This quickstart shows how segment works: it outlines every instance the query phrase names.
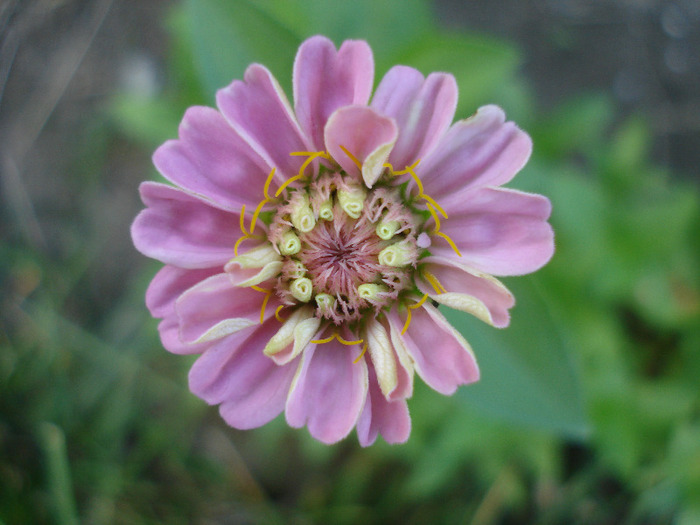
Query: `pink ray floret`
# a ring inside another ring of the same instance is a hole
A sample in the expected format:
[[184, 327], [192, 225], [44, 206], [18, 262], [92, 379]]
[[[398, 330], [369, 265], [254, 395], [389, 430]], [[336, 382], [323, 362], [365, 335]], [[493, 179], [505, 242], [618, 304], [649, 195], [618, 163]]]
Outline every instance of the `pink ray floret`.
[[373, 96], [374, 64], [371, 49], [364, 41], [345, 41], [338, 50], [326, 37], [315, 36], [302, 43], [293, 66], [293, 105], [265, 66], [251, 64], [243, 78], [217, 92], [217, 108], [191, 107], [184, 115], [177, 139], [166, 142], [153, 154], [156, 167], [172, 185], [144, 182], [140, 189], [145, 208], [132, 224], [132, 237], [137, 250], [166, 264], [147, 288], [146, 303], [152, 315], [160, 319], [159, 330], [164, 347], [175, 354], [200, 354], [189, 373], [190, 390], [209, 404], [219, 405], [222, 418], [235, 429], [260, 427], [284, 412], [291, 427], [306, 426], [313, 437], [325, 443], [338, 442], [356, 428], [360, 445], [369, 446], [380, 434], [389, 444], [407, 441], [411, 427], [407, 401], [412, 395], [414, 373], [437, 392], [450, 395], [460, 386], [479, 380], [479, 370], [470, 345], [439, 311], [444, 307], [465, 311], [496, 327], [507, 327], [514, 297], [495, 276], [523, 275], [539, 269], [552, 257], [554, 246], [548, 198], [501, 187], [516, 175], [531, 156], [532, 140], [495, 106], [480, 107], [472, 117], [453, 123], [457, 100], [457, 84], [447, 72], [424, 75], [411, 67], [395, 66], [386, 73]]

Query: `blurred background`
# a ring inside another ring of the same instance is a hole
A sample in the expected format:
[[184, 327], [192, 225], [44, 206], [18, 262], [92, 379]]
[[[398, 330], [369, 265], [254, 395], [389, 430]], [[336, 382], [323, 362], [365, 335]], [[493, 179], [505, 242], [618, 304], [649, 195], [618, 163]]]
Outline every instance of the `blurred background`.
[[[340, 3], [318, 0], [0, 0], [0, 523], [255, 524], [259, 523], [700, 524], [700, 4], [693, 0], [472, 0], [361, 0]], [[159, 266], [133, 250], [128, 227], [140, 208], [138, 182], [159, 177], [149, 159], [156, 146], [174, 136], [186, 106], [213, 103], [213, 96], [255, 60], [268, 65], [289, 93], [293, 55], [304, 37], [323, 32], [339, 44], [345, 38], [365, 38], [373, 45], [378, 79], [394, 63], [454, 73], [460, 86], [459, 119], [471, 115], [480, 104], [497, 103], [534, 138], [534, 158], [511, 185], [550, 197], [558, 250], [550, 264], [534, 276], [504, 280], [518, 298], [511, 327], [501, 332], [460, 315], [448, 314], [474, 348], [482, 368], [482, 380], [447, 399], [418, 384], [410, 405], [413, 434], [406, 445], [360, 448], [353, 436], [330, 448], [313, 441], [305, 430], [289, 430], [282, 417], [257, 431], [234, 431], [187, 389], [187, 370], [194, 359], [165, 352], [143, 301], [144, 290]]]

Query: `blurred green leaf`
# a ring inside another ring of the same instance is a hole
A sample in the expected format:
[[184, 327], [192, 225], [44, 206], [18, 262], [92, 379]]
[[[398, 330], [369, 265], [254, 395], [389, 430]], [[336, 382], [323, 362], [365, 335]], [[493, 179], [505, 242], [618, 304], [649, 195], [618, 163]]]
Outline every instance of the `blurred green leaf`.
[[512, 313], [511, 327], [499, 331], [459, 312], [445, 311], [445, 315], [462, 333], [474, 348], [481, 370], [481, 381], [460, 391], [464, 399], [488, 414], [516, 423], [524, 424], [580, 440], [589, 433], [578, 377], [570, 357], [570, 350], [561, 328], [539, 291], [534, 278], [522, 278], [508, 284], [519, 302]]
[[260, 8], [257, 3], [241, 0], [186, 0], [184, 6], [191, 33], [194, 55], [207, 96], [212, 98], [217, 90], [228, 85], [234, 79], [242, 79], [245, 70], [251, 63], [258, 62], [264, 64], [276, 77], [284, 89], [291, 93], [291, 65], [301, 39], [288, 28]]
[[181, 110], [165, 98], [142, 98], [125, 94], [114, 97], [109, 112], [113, 120], [126, 135], [150, 148], [154, 148], [169, 138], [174, 138], [177, 134], [178, 124], [182, 115]]
[[377, 63], [377, 72], [382, 75], [394, 62], [395, 56], [431, 28], [433, 24], [428, 4], [425, 0], [403, 0], [399, 9], [395, 0], [355, 0], [351, 2], [330, 2], [326, 0], [266, 0], [258, 3], [259, 7], [281, 23], [290, 28], [303, 39], [319, 33], [331, 38], [338, 46], [345, 39], [366, 39], [373, 49]]

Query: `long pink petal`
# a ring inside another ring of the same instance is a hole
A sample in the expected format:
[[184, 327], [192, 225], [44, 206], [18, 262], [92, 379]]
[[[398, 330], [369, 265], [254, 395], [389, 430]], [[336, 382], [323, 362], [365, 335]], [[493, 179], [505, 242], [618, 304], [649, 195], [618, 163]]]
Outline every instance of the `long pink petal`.
[[365, 105], [369, 99], [373, 83], [374, 69], [372, 52], [367, 42], [349, 40], [345, 41], [337, 52], [333, 43], [327, 37], [315, 36], [306, 40], [299, 49], [294, 65], [294, 89], [295, 111], [301, 127], [311, 139], [314, 149], [320, 151], [325, 150], [324, 137], [324, 129], [329, 116], [338, 108], [354, 104]]
[[[339, 109], [332, 114], [327, 122], [324, 136], [327, 150], [346, 173], [357, 177], [362, 176], [367, 186], [371, 187], [384, 169], [383, 165], [388, 158], [398, 135], [398, 130], [394, 121], [365, 106], [348, 106]], [[349, 153], [358, 161], [362, 170], [348, 154]]]
[[[458, 386], [479, 380], [479, 371], [476, 361], [469, 345], [436, 308], [428, 303], [412, 311], [412, 319], [407, 331], [402, 337], [415, 364], [415, 369], [422, 379], [433, 389], [443, 394], [450, 395], [454, 393]], [[400, 331], [404, 321], [393, 311], [389, 315], [389, 319]]]
[[[421, 262], [425, 264], [423, 268], [435, 277], [448, 293], [462, 294], [476, 298], [487, 308], [491, 323], [497, 327], [504, 327], [508, 325], [510, 320], [508, 311], [514, 304], [514, 297], [499, 281], [492, 277], [481, 273], [453, 259], [435, 256], [425, 257]], [[435, 300], [440, 301], [440, 296], [428, 279], [417, 280], [418, 288], [424, 293], [431, 295]]]
[[354, 363], [360, 352], [359, 346], [350, 347], [334, 341], [317, 345], [309, 345], [303, 352], [300, 366], [290, 392], [285, 411], [288, 424], [298, 429], [306, 424], [312, 436], [320, 441], [330, 444], [345, 438], [355, 425], [365, 402], [368, 386], [367, 367], [364, 359]]
[[433, 152], [419, 164], [415, 172], [422, 181], [425, 193], [434, 198], [445, 208], [451, 199], [457, 205], [465, 200], [464, 193], [474, 187], [495, 186], [504, 184], [511, 180], [524, 165], [528, 159], [532, 150], [532, 143], [530, 137], [511, 122], [505, 122], [505, 116], [502, 110], [495, 106], [486, 106], [479, 109], [476, 114], [469, 119], [457, 122], [449, 129]]
[[137, 216], [131, 228], [132, 239], [137, 249], [143, 254], [169, 264], [183, 268], [208, 268], [223, 264], [234, 256], [233, 248], [236, 241], [242, 234], [239, 228], [239, 215], [218, 208], [212, 203], [170, 186], [152, 182], [143, 182], [140, 187], [141, 197], [147, 208]]
[[281, 180], [296, 175], [305, 158], [290, 155], [291, 152], [309, 151], [310, 145], [298, 124], [288, 101], [277, 81], [265, 67], [254, 63], [246, 70], [243, 81], [236, 81], [217, 92], [217, 105], [234, 129], [266, 163], [276, 167]]
[[263, 198], [263, 186], [271, 169], [233, 129], [223, 116], [216, 110], [206, 107], [191, 107], [186, 112], [179, 128], [179, 139], [168, 141], [156, 150], [153, 157], [154, 164], [167, 179], [190, 192], [205, 196], [229, 209], [240, 210], [242, 205], [255, 207]]
[[380, 83], [373, 97], [371, 107], [390, 117], [394, 117], [399, 129], [399, 136], [389, 160], [397, 171], [428, 155], [439, 141], [451, 123], [456, 109], [458, 92], [456, 81], [452, 75], [441, 73], [433, 73], [425, 79], [419, 71], [406, 66], [396, 66], [389, 70]]
[[277, 366], [262, 353], [263, 348], [278, 326], [277, 319], [271, 319], [259, 327], [225, 338], [207, 350], [193, 365], [189, 373], [190, 390], [210, 404], [221, 404], [220, 411], [223, 418], [231, 426], [241, 429], [255, 428], [268, 422], [281, 413], [284, 408], [286, 399], [297, 365], [293, 362], [286, 366]]
[[461, 205], [455, 204], [446, 208], [449, 219], [441, 221], [441, 232], [447, 234], [460, 250], [463, 257], [459, 258], [444, 238], [433, 236], [430, 249], [433, 254], [455, 259], [484, 272], [495, 275], [521, 275], [535, 271], [548, 262], [554, 251], [554, 232], [547, 222], [552, 206], [546, 197], [502, 188], [481, 188], [471, 192]]
[[[180, 334], [183, 341], [188, 343], [195, 342], [204, 336], [208, 339], [221, 337], [231, 331], [244, 329], [248, 326], [259, 323], [265, 294], [251, 288], [238, 288], [233, 285], [229, 274], [223, 273], [209, 278], [189, 289], [180, 296], [174, 305], [180, 322]], [[279, 303], [275, 295], [267, 301], [263, 319], [271, 317]], [[226, 330], [222, 329], [219, 334], [209, 332], [215, 327], [228, 320], [236, 320], [235, 326]]]
[[179, 320], [176, 315], [170, 315], [162, 320], [158, 326], [159, 335], [164, 348], [168, 351], [175, 354], [183, 355], [200, 354], [213, 345], [216, 341], [209, 341], [195, 344], [191, 343], [187, 343], [182, 340], [180, 336], [180, 331]]
[[407, 404], [405, 400], [387, 401], [384, 397], [378, 385], [376, 374], [370, 361], [368, 362], [369, 382], [368, 393], [363, 411], [357, 423], [357, 435], [361, 446], [366, 447], [372, 445], [376, 440], [377, 436], [381, 434], [385, 441], [390, 444], [404, 443], [408, 440], [411, 428], [411, 422]]

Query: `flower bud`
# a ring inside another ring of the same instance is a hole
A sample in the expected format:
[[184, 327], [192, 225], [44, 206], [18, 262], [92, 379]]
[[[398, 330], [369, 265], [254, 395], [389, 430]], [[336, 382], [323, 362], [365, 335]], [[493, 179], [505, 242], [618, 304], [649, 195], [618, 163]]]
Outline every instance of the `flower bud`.
[[283, 234], [282, 239], [279, 244], [279, 250], [282, 255], [293, 255], [299, 252], [301, 248], [301, 242], [298, 236], [294, 232], [290, 230]]
[[358, 219], [363, 211], [365, 198], [367, 194], [365, 188], [361, 186], [350, 187], [348, 190], [343, 190], [339, 189], [337, 193], [339, 203], [347, 215], [354, 219]]
[[376, 233], [381, 239], [385, 240], [389, 240], [394, 236], [400, 225], [398, 221], [387, 221], [389, 222], [380, 221], [376, 228]]

